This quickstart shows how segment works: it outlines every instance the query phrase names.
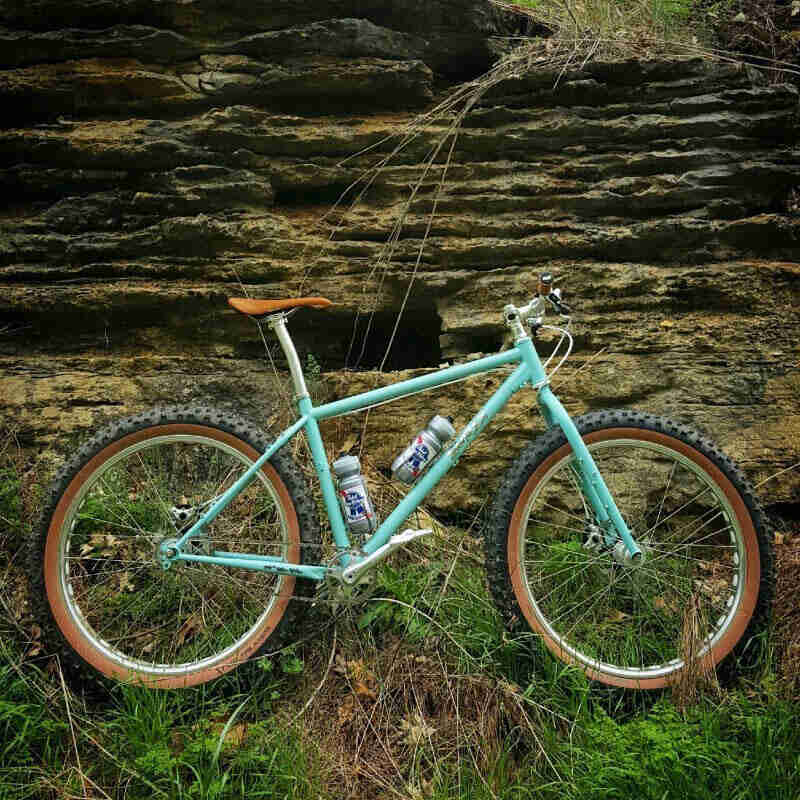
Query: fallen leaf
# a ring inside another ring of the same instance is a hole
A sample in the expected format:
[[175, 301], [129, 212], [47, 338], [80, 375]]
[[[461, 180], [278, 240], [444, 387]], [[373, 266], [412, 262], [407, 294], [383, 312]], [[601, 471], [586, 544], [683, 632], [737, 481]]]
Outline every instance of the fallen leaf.
[[358, 441], [358, 434], [352, 434], [346, 438], [340, 449], [340, 452], [347, 452], [353, 448]]
[[119, 585], [118, 587], [119, 591], [127, 591], [132, 592], [136, 589], [130, 578], [130, 574], [126, 571], [119, 578]]
[[354, 690], [356, 695], [367, 698], [373, 700], [377, 700], [377, 693], [363, 682], [359, 681], [355, 682]]
[[354, 715], [355, 703], [354, 695], [347, 695], [338, 708], [338, 716], [340, 725], [346, 724], [351, 721]]
[[345, 658], [340, 654], [342, 653], [337, 653], [334, 662], [333, 671], [338, 674], [345, 675], [347, 674], [347, 662]]
[[419, 712], [415, 712], [410, 718], [405, 718], [400, 721], [400, 729], [404, 732], [403, 737], [406, 743], [413, 746], [417, 746], [426, 742], [436, 733], [436, 729], [428, 724], [424, 718]]
[[[237, 723], [230, 728], [225, 734], [223, 741], [224, 745], [234, 747], [240, 747], [246, 738], [247, 730], [247, 723]], [[212, 726], [211, 730], [215, 736], [219, 737], [224, 729], [225, 723], [220, 722]]]
[[178, 631], [176, 638], [177, 646], [180, 647], [188, 640], [194, 637], [198, 632], [202, 630], [202, 618], [199, 612], [195, 612], [187, 618]]

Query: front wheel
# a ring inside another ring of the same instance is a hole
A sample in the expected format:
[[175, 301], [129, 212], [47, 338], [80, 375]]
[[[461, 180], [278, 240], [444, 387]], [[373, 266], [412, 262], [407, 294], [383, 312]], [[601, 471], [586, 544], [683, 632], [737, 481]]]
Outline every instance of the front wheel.
[[[188, 406], [158, 409], [111, 424], [86, 444], [62, 470], [46, 498], [38, 530], [34, 532], [30, 552], [32, 588], [44, 622], [67, 647], [62, 650], [74, 667], [84, 662], [110, 678], [158, 688], [186, 687], [212, 680], [278, 642], [301, 607], [291, 598], [314, 593], [312, 587], [293, 577], [195, 562], [175, 562], [165, 568], [159, 557], [165, 543], [178, 538], [252, 465], [269, 442], [254, 425], [234, 415], [201, 407]], [[280, 451], [256, 473], [256, 478], [187, 546], [197, 554], [211, 554], [214, 550], [281, 557], [294, 564], [318, 557], [319, 527], [314, 502], [297, 467]]]
[[525, 621], [557, 658], [580, 667], [593, 680], [625, 688], [651, 689], [672, 685], [684, 670], [687, 631], [691, 631], [693, 657], [713, 666], [742, 649], [768, 622], [774, 582], [772, 547], [760, 507], [742, 473], [713, 443], [688, 427], [651, 415], [624, 410], [590, 413], [574, 421], [644, 556], [630, 564], [623, 543], [609, 539], [584, 495], [569, 446], [560, 428], [553, 428], [525, 449], [508, 473], [493, 505], [487, 536], [487, 563], [492, 591], [507, 620]]

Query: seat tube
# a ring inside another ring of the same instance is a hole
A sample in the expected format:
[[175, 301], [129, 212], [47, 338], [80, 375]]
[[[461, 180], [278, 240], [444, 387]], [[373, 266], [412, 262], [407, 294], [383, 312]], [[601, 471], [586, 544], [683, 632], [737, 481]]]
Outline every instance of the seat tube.
[[[313, 405], [308, 392], [300, 361], [286, 324], [286, 315], [280, 314], [271, 317], [269, 323], [275, 332], [286, 357], [295, 393], [294, 400], [301, 416], [307, 417], [304, 430], [320, 485], [334, 540], [339, 550], [349, 550], [350, 543], [332, 477], [327, 457], [317, 421], [312, 415]], [[349, 561], [349, 556], [344, 553], [340, 557], [340, 561], [344, 567]]]
[[[309, 397], [300, 361], [286, 324], [286, 316], [282, 314], [270, 316], [268, 323], [275, 333], [286, 357], [295, 393], [295, 401], [299, 403], [300, 399]], [[304, 413], [300, 408], [300, 414]]]
[[[300, 413], [307, 416], [307, 421], [305, 427], [305, 433], [311, 451], [314, 467], [319, 480], [334, 540], [340, 550], [348, 550], [351, 545], [341, 510], [324, 446], [317, 421], [312, 415], [313, 406], [310, 397], [299, 397], [298, 404]], [[346, 566], [350, 559], [344, 552], [339, 558], [341, 565]]]

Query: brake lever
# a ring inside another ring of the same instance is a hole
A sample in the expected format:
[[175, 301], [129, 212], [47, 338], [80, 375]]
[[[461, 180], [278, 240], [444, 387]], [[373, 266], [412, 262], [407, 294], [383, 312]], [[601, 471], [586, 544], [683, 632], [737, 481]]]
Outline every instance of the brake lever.
[[571, 313], [571, 307], [562, 301], [560, 294], [561, 294], [560, 289], [554, 289], [547, 295], [547, 299], [558, 313], [562, 316], [569, 317]]

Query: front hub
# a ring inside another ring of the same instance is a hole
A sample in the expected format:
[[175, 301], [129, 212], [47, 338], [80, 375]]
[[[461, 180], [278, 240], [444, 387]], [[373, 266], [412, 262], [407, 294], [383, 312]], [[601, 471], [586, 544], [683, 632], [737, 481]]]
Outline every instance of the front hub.
[[632, 556], [623, 541], [619, 540], [614, 544], [611, 553], [614, 560], [621, 565], [630, 568], [637, 568], [642, 566], [646, 559], [646, 548], [643, 543], [639, 542], [640, 552]]
[[608, 529], [605, 530], [596, 524], [587, 524], [584, 533], [583, 548], [592, 553], [599, 555], [604, 553], [612, 558], [614, 562], [628, 568], [638, 568], [646, 561], [646, 548], [643, 543], [639, 543], [641, 551], [631, 556], [624, 542], [618, 538], [614, 540]]

